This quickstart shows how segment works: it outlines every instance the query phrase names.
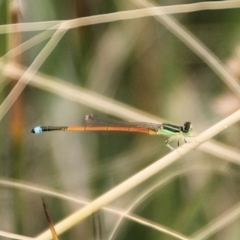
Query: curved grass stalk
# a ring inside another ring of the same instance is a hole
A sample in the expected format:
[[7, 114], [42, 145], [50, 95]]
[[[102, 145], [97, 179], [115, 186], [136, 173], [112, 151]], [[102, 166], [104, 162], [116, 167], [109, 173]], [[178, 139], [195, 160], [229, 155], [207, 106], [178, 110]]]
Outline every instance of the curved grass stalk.
[[226, 212], [225, 212], [221, 215], [212, 221], [204, 227], [192, 235], [192, 239], [196, 240], [200, 240], [209, 239], [212, 235], [225, 227], [234, 221], [234, 220], [239, 219], [240, 215], [240, 203], [237, 203]]
[[[117, 222], [108, 239], [108, 240], [112, 240], [116, 234], [120, 226], [124, 219], [124, 217], [128, 215], [132, 211], [140, 205], [144, 200], [161, 186], [162, 187], [164, 186], [174, 179], [184, 174], [187, 174], [196, 169], [200, 170], [198, 169], [200, 168], [196, 166], [194, 167], [186, 168], [175, 171], [157, 181], [153, 185], [142, 192], [129, 206], [125, 211], [124, 214], [120, 215], [120, 216]], [[220, 230], [224, 227], [232, 222], [237, 218], [240, 216], [239, 204], [237, 204], [229, 210], [217, 218], [201, 230], [191, 236], [191, 239], [198, 240], [208, 237], [213, 234]], [[216, 170], [215, 166], [212, 170], [212, 171], [216, 171]], [[209, 170], [209, 166], [204, 168]], [[220, 169], [216, 172], [221, 171]]]
[[[33, 192], [41, 193], [47, 195], [56, 197], [73, 202], [85, 205], [89, 204], [89, 201], [83, 200], [78, 197], [72, 196], [58, 192], [55, 190], [48, 189], [45, 187], [37, 186], [32, 184], [20, 182], [17, 182], [13, 180], [5, 179], [0, 179], [0, 185], [6, 186]], [[152, 222], [146, 219], [141, 218], [138, 216], [134, 216], [133, 214], [129, 214], [125, 212], [113, 208], [105, 207], [104, 206], [103, 210], [113, 213], [126, 218], [142, 225], [147, 226], [160, 232], [163, 232], [167, 234], [175, 237], [178, 239], [186, 240], [190, 240], [191, 239], [187, 237], [162, 225]], [[1, 231], [0, 234], [1, 236]]]
[[168, 175], [161, 180], [156, 182], [155, 184], [145, 190], [140, 194], [136, 198], [127, 208], [124, 213], [125, 214], [120, 215], [119, 219], [118, 219], [117, 223], [111, 233], [108, 239], [108, 240], [112, 240], [116, 234], [116, 233], [120, 226], [125, 216], [126, 215], [130, 214], [131, 211], [136, 208], [151, 194], [155, 191], [161, 186], [162, 187], [171, 181], [175, 178], [182, 174], [187, 172], [188, 171], [187, 169], [183, 169], [183, 170], [176, 171]]
[[58, 29], [58, 24], [63, 24], [60, 28], [67, 30], [78, 27], [96, 24], [107, 23], [117, 21], [129, 20], [134, 19], [152, 16], [166, 15], [192, 12], [206, 10], [214, 10], [225, 9], [236, 8], [240, 7], [240, 2], [233, 0], [228, 1], [214, 2], [202, 2], [189, 4], [185, 4], [170, 6], [160, 6], [162, 7], [149, 6], [146, 8], [134, 10], [121, 11], [117, 12], [88, 17], [79, 18], [79, 19], [56, 21], [40, 22], [30, 23], [12, 24], [4, 25], [0, 26], [0, 34], [7, 33], [18, 32], [37, 31], [54, 29]]
[[[146, 197], [158, 188], [166, 185], [175, 178], [180, 176], [191, 172], [197, 169], [199, 170], [199, 166], [194, 166], [194, 167], [185, 168], [180, 170], [175, 171], [165, 177], [161, 177], [161, 180], [160, 180], [137, 197], [135, 201], [124, 211], [121, 211], [113, 208], [107, 207], [103, 207], [102, 209], [108, 212], [113, 213], [120, 216], [118, 223], [112, 233], [108, 240], [111, 240], [120, 224], [123, 218], [126, 218], [133, 221], [152, 228], [158, 231], [174, 236], [179, 239], [190, 239], [184, 236], [165, 227], [155, 223], [150, 222], [146, 219], [142, 219], [131, 214], [130, 213], [133, 209], [143, 202]], [[85, 205], [89, 204], [89, 201], [83, 200], [78, 197], [67, 194], [65, 194], [55, 190], [25, 182], [22, 182], [14, 180], [1, 178], [0, 181], [0, 185], [14, 188], [32, 192], [39, 193], [49, 196], [56, 197], [63, 200], [67, 200], [73, 202]], [[238, 210], [238, 204], [220, 216], [215, 219], [213, 222], [203, 229], [192, 235], [191, 239], [197, 239], [199, 240], [206, 237], [211, 235], [236, 219], [238, 216], [239, 208]], [[222, 171], [222, 168], [218, 169], [214, 167], [210, 169], [213, 171]], [[200, 166], [201, 170], [209, 170], [209, 168], [210, 167], [204, 166], [205, 167]]]
[[35, 238], [28, 237], [17, 234], [15, 234], [3, 231], [0, 230], [0, 236], [5, 237], [10, 239], [11, 237], [11, 239], [22, 240], [34, 240]]

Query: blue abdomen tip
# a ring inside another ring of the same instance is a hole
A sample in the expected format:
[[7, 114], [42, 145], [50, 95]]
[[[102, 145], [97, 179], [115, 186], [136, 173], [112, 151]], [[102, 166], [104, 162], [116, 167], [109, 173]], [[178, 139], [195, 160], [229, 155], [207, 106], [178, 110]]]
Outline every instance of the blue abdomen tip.
[[38, 127], [33, 128], [31, 132], [34, 133], [38, 134], [41, 133], [42, 133], [42, 129], [39, 125]]

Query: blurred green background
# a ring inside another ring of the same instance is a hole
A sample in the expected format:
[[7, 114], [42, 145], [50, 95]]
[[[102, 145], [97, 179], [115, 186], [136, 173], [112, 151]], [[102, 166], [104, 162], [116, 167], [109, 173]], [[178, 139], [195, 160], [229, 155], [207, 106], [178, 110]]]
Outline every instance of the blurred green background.
[[[55, 81], [77, 89], [81, 87], [90, 91], [89, 95], [96, 93], [118, 102], [161, 118], [168, 122], [181, 125], [186, 121], [192, 121], [195, 132], [201, 132], [230, 114], [239, 108], [238, 98], [202, 59], [153, 17], [85, 26], [69, 30], [46, 59], [38, 72], [45, 74], [46, 78], [54, 77]], [[1, 178], [9, 178], [58, 190], [86, 199], [92, 200], [99, 196], [169, 152], [164, 143], [165, 137], [140, 134], [115, 134], [67, 132], [53, 132], [40, 135], [35, 135], [30, 132], [33, 127], [40, 125], [79, 125], [86, 114], [95, 113], [108, 116], [112, 113], [93, 105], [73, 102], [60, 95], [28, 85], [11, 108], [2, 119], [0, 130], [1, 147], [0, 156], [0, 170]], [[146, 198], [133, 212], [143, 217], [186, 235], [190, 236], [239, 202], [240, 195], [239, 182], [239, 167], [196, 149], [185, 156], [180, 158], [178, 162], [116, 201], [110, 205], [124, 210], [139, 193], [170, 176], [169, 180]], [[53, 197], [1, 185], [0, 213], [1, 217], [0, 230], [31, 236], [35, 236], [47, 228], [46, 222], [41, 203], [41, 196], [45, 199], [52, 220], [56, 222], [78, 209], [79, 205]], [[203, 11], [173, 15], [176, 19], [201, 41], [239, 78], [240, 64], [240, 9], [226, 9], [222, 10]], [[54, 1], [45, 0], [25, 1], [16, 1], [16, 10], [12, 9], [11, 2], [0, 0], [0, 21], [2, 25], [13, 23], [15, 13], [19, 23], [65, 20], [140, 8], [141, 2], [121, 1]], [[176, 239], [168, 235], [125, 219], [114, 239]], [[12, 46], [16, 46], [39, 33], [38, 30], [11, 34], [0, 34], [0, 56], [5, 55]], [[63, 239], [96, 239], [92, 218], [90, 217], [59, 238]], [[236, 150], [240, 148], [239, 133], [239, 124], [235, 124], [215, 138]], [[25, 51], [16, 58], [9, 57], [7, 61], [14, 61], [28, 67], [47, 43], [48, 39]], [[237, 239], [240, 233], [238, 219], [206, 239]], [[103, 239], [107, 239], [117, 220], [118, 216], [101, 210], [100, 215]], [[2, 103], [16, 83], [14, 80], [1, 73], [0, 86], [0, 97]], [[198, 1], [154, 1], [155, 5], [168, 5], [194, 3]]]

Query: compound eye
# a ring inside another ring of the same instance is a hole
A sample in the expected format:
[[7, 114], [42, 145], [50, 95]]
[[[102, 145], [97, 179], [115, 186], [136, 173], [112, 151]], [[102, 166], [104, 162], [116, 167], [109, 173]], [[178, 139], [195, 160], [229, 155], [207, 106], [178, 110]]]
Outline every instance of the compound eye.
[[192, 126], [191, 122], [185, 122], [184, 125], [184, 129], [182, 130], [186, 133], [190, 131], [192, 131]]

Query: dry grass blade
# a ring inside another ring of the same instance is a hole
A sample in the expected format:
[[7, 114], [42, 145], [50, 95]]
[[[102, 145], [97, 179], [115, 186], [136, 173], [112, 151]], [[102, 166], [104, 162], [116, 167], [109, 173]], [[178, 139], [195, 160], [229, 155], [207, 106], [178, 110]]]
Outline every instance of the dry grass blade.
[[59, 239], [55, 230], [54, 225], [51, 219], [46, 206], [44, 199], [42, 197], [42, 202], [44, 210], [45, 215], [49, 226], [50, 231], [51, 231], [53, 239], [55, 240], [59, 240]]

